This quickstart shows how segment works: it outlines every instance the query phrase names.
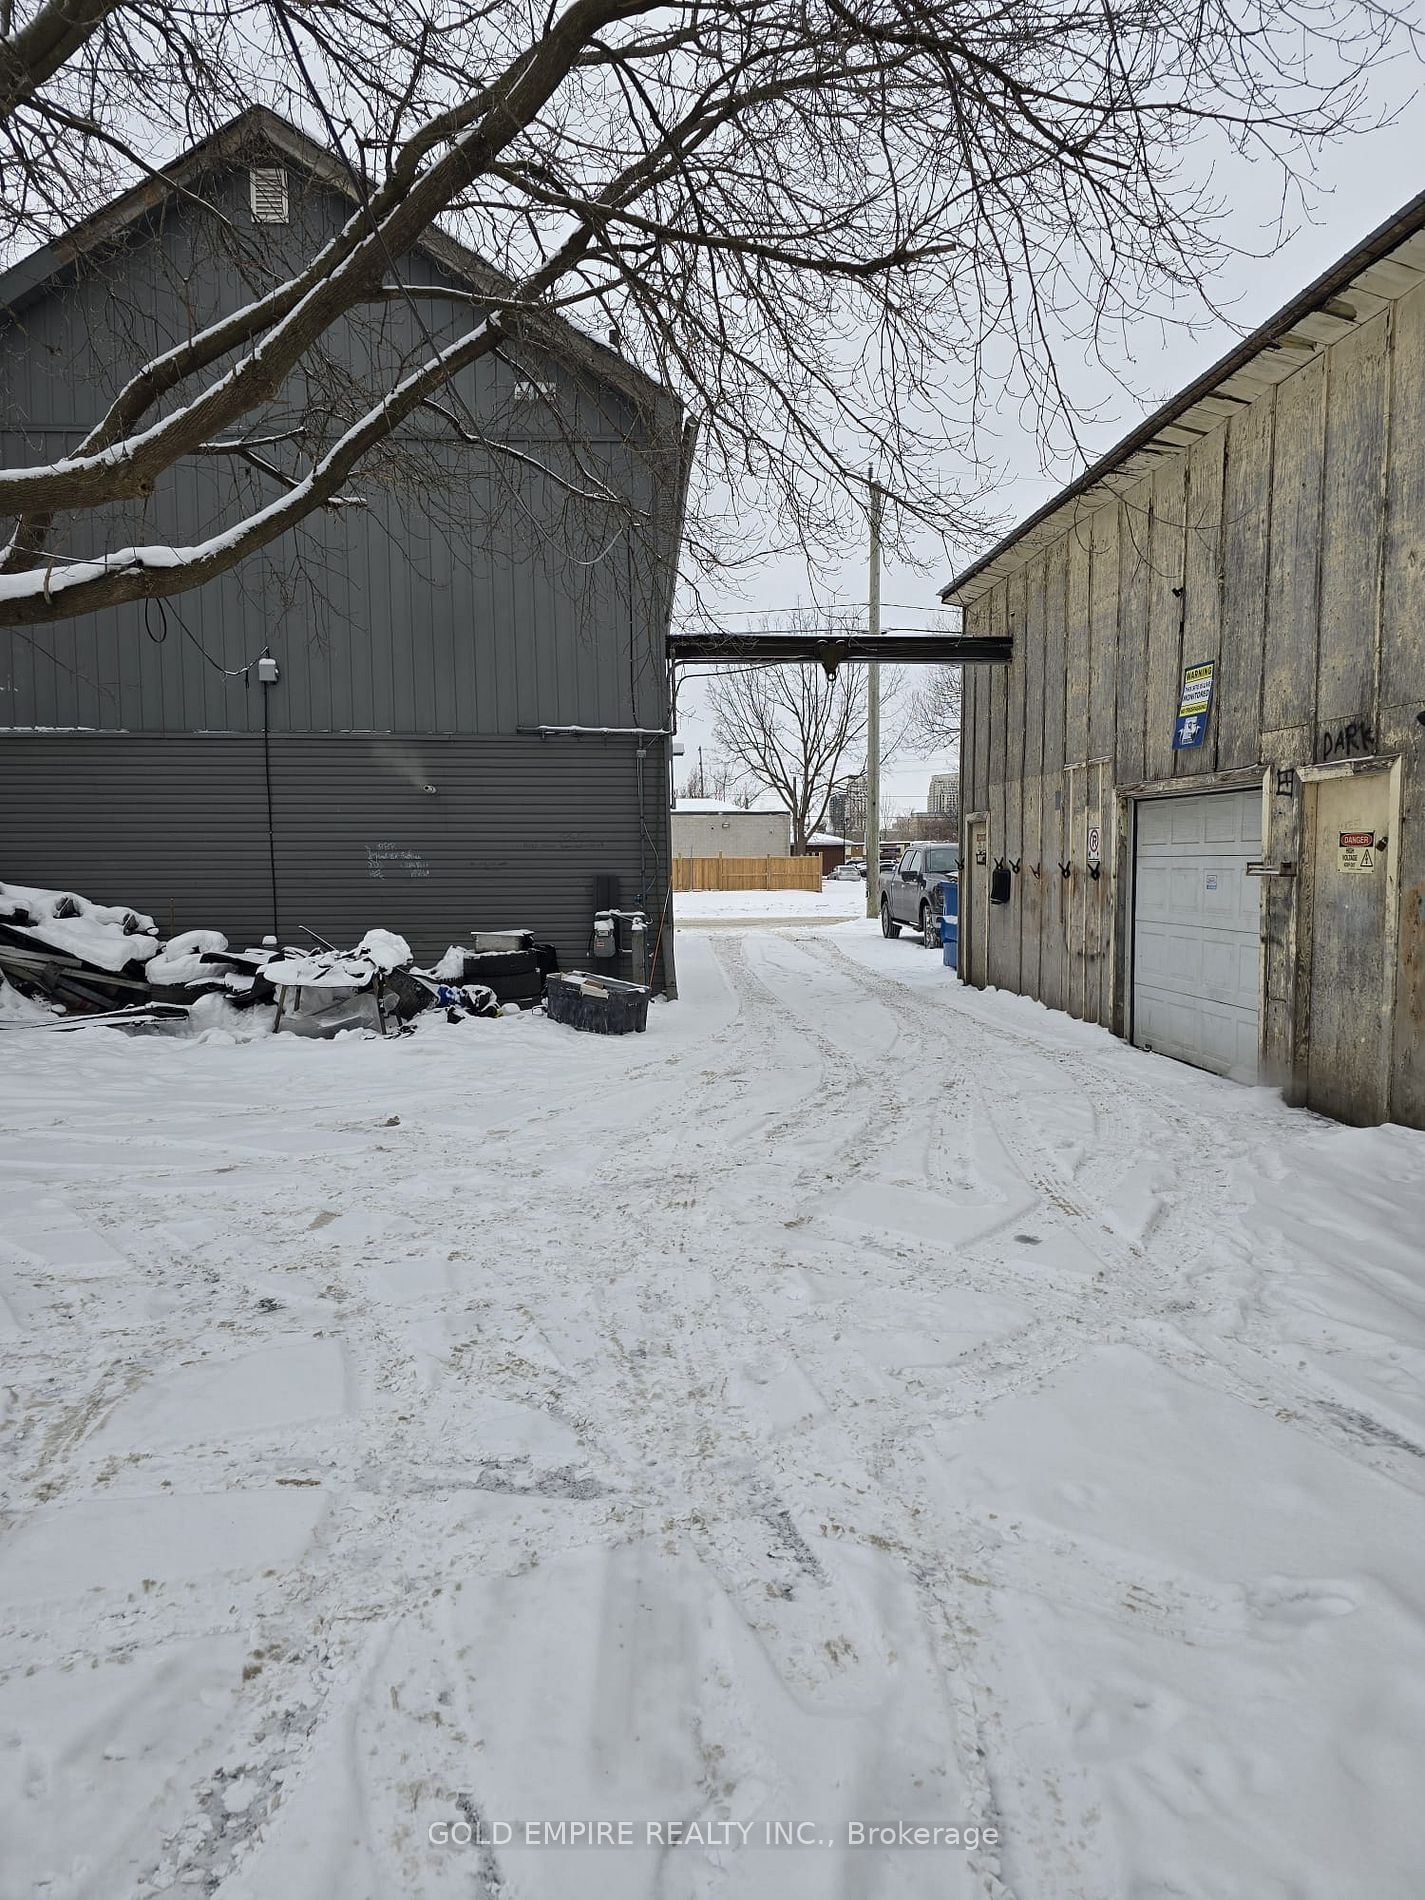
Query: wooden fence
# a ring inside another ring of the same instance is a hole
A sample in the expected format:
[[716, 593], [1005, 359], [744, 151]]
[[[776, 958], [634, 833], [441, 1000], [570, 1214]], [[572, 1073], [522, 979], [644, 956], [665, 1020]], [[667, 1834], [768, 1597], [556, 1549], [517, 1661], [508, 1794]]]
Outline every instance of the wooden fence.
[[822, 890], [823, 862], [818, 854], [809, 856], [752, 858], [732, 857], [673, 857], [673, 891]]

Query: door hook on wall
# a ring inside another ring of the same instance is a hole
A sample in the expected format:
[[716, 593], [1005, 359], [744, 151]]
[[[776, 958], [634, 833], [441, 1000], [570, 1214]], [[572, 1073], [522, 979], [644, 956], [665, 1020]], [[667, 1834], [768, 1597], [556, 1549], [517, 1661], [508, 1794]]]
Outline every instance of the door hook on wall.
[[1041, 878], [1042, 864], [1036, 864], [1029, 867], [1030, 874], [1037, 879]]
[[1088, 867], [1089, 873], [1092, 879], [1096, 881], [1101, 877], [1101, 866], [1098, 860], [1089, 861]]
[[1019, 875], [1022, 859], [1018, 858], [1013, 860], [1009, 860], [1009, 867], [1015, 875]]
[[1070, 876], [1072, 867], [1071, 862], [1059, 861], [1059, 869], [1062, 877], [1066, 879]]

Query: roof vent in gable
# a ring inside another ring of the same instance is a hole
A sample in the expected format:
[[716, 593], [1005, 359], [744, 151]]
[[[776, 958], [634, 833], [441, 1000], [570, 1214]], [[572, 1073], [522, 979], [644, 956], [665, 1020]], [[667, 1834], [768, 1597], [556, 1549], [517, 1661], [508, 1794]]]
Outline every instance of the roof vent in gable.
[[288, 224], [289, 218], [288, 175], [282, 168], [253, 168], [249, 173], [251, 210], [254, 222], [270, 224]]

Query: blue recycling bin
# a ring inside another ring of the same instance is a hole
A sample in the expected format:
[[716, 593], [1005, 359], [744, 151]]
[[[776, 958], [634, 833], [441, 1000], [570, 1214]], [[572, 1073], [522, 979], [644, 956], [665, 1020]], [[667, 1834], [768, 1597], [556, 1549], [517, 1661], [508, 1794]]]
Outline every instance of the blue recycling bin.
[[946, 968], [958, 970], [958, 879], [948, 879], [944, 887], [944, 907], [940, 923], [943, 962]]

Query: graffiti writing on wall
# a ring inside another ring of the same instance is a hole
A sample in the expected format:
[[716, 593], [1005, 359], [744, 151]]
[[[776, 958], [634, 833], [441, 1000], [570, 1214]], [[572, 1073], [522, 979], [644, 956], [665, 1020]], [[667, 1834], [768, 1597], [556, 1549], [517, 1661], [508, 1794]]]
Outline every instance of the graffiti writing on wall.
[[1376, 743], [1372, 726], [1363, 719], [1323, 730], [1320, 735], [1318, 750], [1318, 762], [1329, 762], [1332, 760], [1374, 754]]
[[425, 857], [413, 851], [388, 842], [366, 845], [368, 877], [375, 880], [402, 878], [424, 878], [430, 875], [429, 865]]

